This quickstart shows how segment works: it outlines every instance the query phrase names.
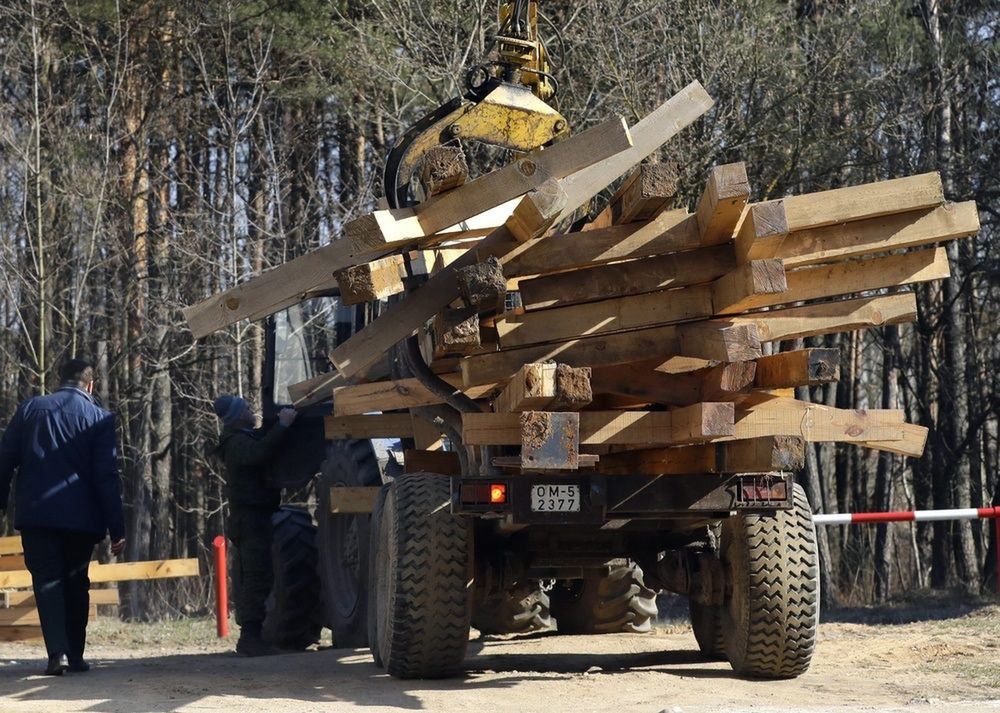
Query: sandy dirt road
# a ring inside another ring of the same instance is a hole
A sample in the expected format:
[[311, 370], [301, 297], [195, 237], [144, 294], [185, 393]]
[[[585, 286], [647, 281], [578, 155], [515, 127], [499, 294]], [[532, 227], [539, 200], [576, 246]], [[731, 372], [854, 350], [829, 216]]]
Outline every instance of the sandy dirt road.
[[1000, 606], [941, 605], [872, 613], [841, 612], [822, 625], [820, 641], [811, 671], [797, 680], [770, 682], [736, 679], [727, 664], [705, 662], [698, 654], [689, 628], [681, 621], [663, 624], [655, 634], [571, 637], [548, 634], [516, 639], [472, 641], [464, 679], [445, 681], [396, 681], [377, 670], [366, 652], [330, 648], [257, 660], [239, 659], [227, 651], [233, 643], [214, 640], [211, 621], [163, 625], [128, 625], [105, 620], [92, 626], [90, 656], [96, 667], [90, 672], [55, 679], [37, 675], [43, 661], [36, 645], [0, 644], [0, 713], [75, 711], [145, 713], [265, 711], [296, 712], [362, 709], [369, 711], [456, 711], [543, 712], [634, 711], [638, 713], [724, 711], [784, 712], [855, 711], [1000, 712]]

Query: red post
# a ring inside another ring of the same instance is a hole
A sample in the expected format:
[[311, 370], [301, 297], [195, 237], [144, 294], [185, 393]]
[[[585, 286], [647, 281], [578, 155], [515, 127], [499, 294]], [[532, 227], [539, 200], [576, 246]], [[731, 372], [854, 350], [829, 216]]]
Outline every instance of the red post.
[[995, 526], [996, 544], [995, 549], [996, 563], [995, 561], [996, 571], [996, 575], [997, 593], [1000, 597], [1000, 508], [994, 508], [995, 511], [998, 511], [993, 518]]
[[224, 536], [219, 535], [214, 538], [213, 544], [215, 555], [215, 583], [217, 626], [217, 637], [222, 638], [228, 637], [229, 632], [228, 617], [227, 557], [226, 552], [226, 541]]

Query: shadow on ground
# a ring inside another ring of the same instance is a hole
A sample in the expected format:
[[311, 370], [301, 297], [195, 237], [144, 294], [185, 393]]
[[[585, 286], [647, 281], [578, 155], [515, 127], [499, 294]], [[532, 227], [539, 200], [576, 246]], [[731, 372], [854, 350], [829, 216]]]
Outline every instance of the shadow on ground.
[[[251, 701], [283, 699], [316, 705], [336, 703], [414, 710], [425, 708], [420, 691], [478, 690], [493, 694], [526, 681], [551, 678], [553, 674], [607, 676], [639, 669], [692, 678], [733, 678], [732, 670], [711, 665], [692, 650], [590, 654], [586, 642], [580, 641], [579, 653], [563, 651], [544, 653], [517, 652], [516, 640], [471, 641], [465, 676], [443, 681], [402, 681], [394, 679], [375, 667], [367, 651], [333, 649], [256, 659], [241, 659], [229, 652], [127, 659], [92, 659], [93, 669], [88, 673], [52, 678], [39, 675], [42, 659], [6, 662], [0, 668], [0, 693], [5, 700], [44, 703], [53, 710], [85, 710], [100, 713], [173, 713], [212, 696], [241, 697], [248, 700], [248, 709], [256, 709]], [[489, 674], [504, 674], [500, 679]]]

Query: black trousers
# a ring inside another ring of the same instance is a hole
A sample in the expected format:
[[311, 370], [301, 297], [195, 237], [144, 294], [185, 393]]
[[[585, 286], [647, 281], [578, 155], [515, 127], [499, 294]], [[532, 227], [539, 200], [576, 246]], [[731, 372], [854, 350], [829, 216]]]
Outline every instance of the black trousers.
[[237, 621], [242, 627], [248, 624], [259, 625], [265, 619], [266, 601], [273, 585], [273, 573], [271, 553], [272, 537], [271, 510], [251, 508], [230, 505], [230, 518], [227, 523], [227, 535], [233, 545], [233, 559], [234, 601]]
[[65, 654], [72, 658], [82, 657], [84, 652], [89, 609], [89, 563], [98, 538], [93, 534], [58, 529], [24, 528], [21, 532], [26, 567], [31, 574], [35, 598], [45, 644], [49, 656]]

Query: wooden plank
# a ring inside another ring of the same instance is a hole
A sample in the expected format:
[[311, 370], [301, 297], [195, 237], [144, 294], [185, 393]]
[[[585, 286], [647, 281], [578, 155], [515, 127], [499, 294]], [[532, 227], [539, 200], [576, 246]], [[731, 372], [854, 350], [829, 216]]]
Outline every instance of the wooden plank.
[[325, 436], [327, 440], [383, 438], [413, 438], [413, 429], [408, 412], [399, 414], [387, 414], [344, 416], [325, 416]]
[[23, 553], [23, 547], [20, 535], [10, 536], [0, 537], [0, 555], [10, 555]]
[[503, 413], [534, 411], [576, 411], [590, 403], [592, 399], [590, 380], [591, 372], [589, 368], [575, 368], [550, 362], [523, 365], [493, 402], [494, 412]]
[[889, 215], [818, 228], [801, 230], [778, 239], [765, 239], [755, 242], [749, 253], [749, 259], [777, 257], [789, 268], [906, 248], [922, 246], [942, 241], [976, 235], [980, 227], [977, 206], [973, 200], [961, 203], [948, 203], [934, 208]]
[[713, 444], [699, 444], [677, 447], [636, 450], [602, 455], [597, 465], [597, 472], [610, 475], [679, 475], [709, 473], [795, 472], [804, 467], [804, 441], [799, 438], [784, 436], [767, 437]]
[[458, 188], [433, 197], [414, 207], [379, 211], [358, 218], [345, 225], [344, 232], [357, 254], [379, 253], [413, 243], [516, 197], [535, 190], [548, 180], [563, 178], [629, 149], [632, 145], [628, 129], [622, 117], [615, 117], [575, 136], [524, 156], [497, 170], [484, 175]]
[[[674, 431], [674, 418], [670, 412], [654, 411], [580, 411], [580, 445], [630, 444], [680, 444], [699, 440], [717, 438], [713, 433], [730, 434], [733, 430], [732, 418], [733, 404], [720, 404], [701, 404], [690, 412], [682, 409], [677, 416], [678, 426]], [[463, 445], [521, 445], [520, 413], [465, 413], [463, 417]]]
[[479, 351], [482, 347], [482, 340], [480, 330], [479, 310], [475, 307], [465, 307], [458, 309], [452, 309], [446, 308], [434, 316], [432, 328], [434, 351], [434, 357], [438, 358], [451, 354], [467, 355]]
[[682, 378], [697, 379], [700, 383], [700, 401], [729, 401], [753, 388], [757, 367], [761, 359], [754, 361], [750, 361], [719, 364], [715, 366], [678, 376]]
[[780, 353], [763, 357], [756, 362], [755, 386], [762, 389], [785, 388], [812, 385], [837, 381], [840, 376], [840, 354], [838, 349], [810, 348]]
[[39, 641], [43, 640], [42, 632], [40, 626], [0, 626], [0, 642], [29, 641]]
[[0, 556], [0, 571], [8, 571], [21, 570], [26, 569], [24, 555], [6, 555], [4, 556]]
[[607, 159], [593, 164], [561, 181], [561, 186], [566, 195], [566, 205], [556, 222], [568, 217], [616, 179], [624, 175], [633, 167], [645, 159], [684, 128], [693, 122], [712, 107], [714, 102], [699, 82], [693, 81], [656, 109], [630, 128], [632, 147]]
[[[140, 580], [193, 576], [199, 576], [199, 566], [197, 558], [191, 558], [107, 564], [91, 563], [88, 571], [88, 575], [92, 583], [115, 581]], [[30, 572], [25, 571], [0, 573], [0, 588], [18, 588], [31, 586]]]
[[[9, 591], [0, 593], [0, 609], [16, 607], [35, 607], [36, 603], [34, 593], [30, 591]], [[117, 588], [102, 588], [100, 589], [90, 589], [89, 598], [91, 605], [119, 605], [119, 596]]]
[[940, 174], [934, 172], [860, 185], [783, 198], [789, 232], [914, 210], [932, 208], [945, 202]]
[[752, 299], [758, 296], [783, 294], [788, 288], [783, 261], [776, 259], [746, 261], [734, 270], [715, 281], [712, 287], [712, 297], [713, 313], [718, 314], [739, 312], [747, 309], [746, 304], [753, 304]]
[[390, 296], [404, 291], [403, 276], [405, 272], [404, 257], [400, 255], [390, 255], [365, 263], [345, 268], [336, 272], [334, 276], [339, 287], [341, 300], [346, 306], [384, 299]]
[[573, 366], [606, 366], [641, 361], [657, 357], [665, 359], [682, 354], [681, 332], [687, 335], [686, 347], [701, 353], [685, 354], [702, 359], [713, 359], [721, 361], [737, 361], [760, 356], [759, 344], [754, 348], [752, 331], [737, 328], [750, 323], [734, 324], [732, 320], [713, 320], [709, 326], [685, 331], [672, 325], [612, 334], [583, 337], [549, 345], [535, 345], [467, 357], [460, 363], [465, 386], [503, 381], [509, 378], [525, 363], [555, 360]]
[[591, 380], [594, 393], [609, 393], [632, 397], [646, 403], [656, 403], [672, 406], [685, 406], [704, 401], [730, 401], [738, 394], [747, 392], [754, 384], [755, 362], [751, 361], [720, 364], [695, 371], [677, 374], [657, 371], [655, 361], [594, 368]]
[[710, 282], [737, 268], [732, 245], [727, 244], [683, 252], [597, 266], [521, 280], [518, 285], [523, 307], [529, 311], [621, 297]]
[[950, 274], [949, 262], [945, 248], [935, 248], [866, 259], [804, 267], [786, 273], [787, 289], [781, 293], [748, 295], [735, 305], [722, 309], [719, 313], [733, 313], [762, 307], [850, 294], [889, 287], [947, 278]]
[[444, 475], [461, 475], [461, 463], [458, 453], [451, 451], [432, 451], [407, 449], [404, 453], [404, 473], [432, 473]]
[[377, 486], [359, 487], [338, 486], [331, 487], [329, 496], [330, 506], [330, 512], [334, 514], [368, 514], [372, 512], [381, 487]]
[[[333, 394], [334, 416], [361, 415], [375, 411], [389, 411], [444, 403], [443, 398], [426, 388], [416, 377], [396, 380], [366, 383], [334, 388]], [[499, 386], [496, 383], [471, 388], [465, 391], [466, 395], [473, 400], [483, 398]], [[462, 386], [461, 374], [441, 374], [441, 378], [457, 388]]]
[[428, 150], [423, 156], [419, 175], [421, 186], [426, 196], [433, 196], [464, 184], [468, 178], [468, 168], [464, 153], [460, 147], [454, 146], [435, 146]]
[[762, 342], [802, 338], [840, 332], [852, 331], [908, 322], [916, 320], [916, 299], [912, 293], [897, 294], [807, 305], [800, 307], [780, 309], [758, 314], [713, 321], [728, 324], [754, 324]]
[[750, 189], [744, 162], [714, 166], [710, 171], [706, 184], [698, 204], [697, 217], [700, 236], [702, 245], [714, 245], [727, 242], [731, 240], [749, 196]]
[[749, 205], [744, 212], [743, 221], [736, 235], [735, 242], [735, 250], [737, 261], [741, 263], [746, 262], [749, 258], [749, 254], [756, 242], [764, 240], [778, 241], [788, 235], [789, 227], [783, 200], [775, 200]]
[[[457, 277], [458, 270], [490, 256], [501, 256], [519, 244], [506, 226], [496, 230], [474, 248], [430, 278], [426, 283], [407, 295], [405, 299], [389, 306], [380, 316], [331, 352], [330, 360], [345, 377], [352, 377], [387, 353], [395, 344], [410, 335], [458, 296]], [[546, 230], [564, 203], [565, 197], [555, 181], [550, 180], [524, 197], [521, 201], [535, 204], [537, 218], [544, 221], [535, 225], [535, 230], [539, 235]], [[522, 217], [529, 215], [530, 211], [522, 211]]]

